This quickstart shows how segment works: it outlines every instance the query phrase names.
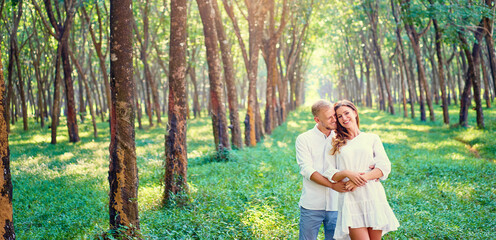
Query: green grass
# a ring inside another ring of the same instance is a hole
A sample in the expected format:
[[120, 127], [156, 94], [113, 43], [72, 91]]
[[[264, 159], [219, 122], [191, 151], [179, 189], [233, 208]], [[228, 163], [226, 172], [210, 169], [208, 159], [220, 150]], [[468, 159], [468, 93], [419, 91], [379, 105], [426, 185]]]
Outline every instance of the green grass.
[[[301, 177], [295, 160], [294, 143], [297, 135], [315, 125], [307, 107], [291, 113], [287, 121], [255, 147], [232, 151], [227, 162], [212, 162], [213, 144], [210, 118], [193, 119], [188, 122], [188, 181], [190, 189], [190, 203], [184, 207], [175, 206], [161, 207], [164, 148], [164, 127], [156, 127], [136, 131], [136, 139], [140, 184], [139, 192], [140, 224], [144, 237], [151, 239], [297, 239], [299, 213], [298, 204], [301, 188]], [[360, 108], [361, 129], [380, 135], [393, 166], [392, 174], [384, 184], [389, 201], [401, 225], [398, 231], [387, 234], [383, 239], [496, 239], [496, 143], [495, 136], [496, 109], [485, 110], [487, 130], [442, 126], [441, 107], [436, 107], [437, 122], [423, 122], [379, 112], [371, 109]], [[10, 135], [11, 165], [14, 188], [14, 221], [18, 239], [91, 239], [108, 229], [108, 122], [98, 123], [100, 139], [93, 139], [89, 122], [80, 125], [81, 142], [74, 144], [68, 143], [67, 128], [61, 124], [57, 145], [50, 145], [50, 130], [41, 130], [32, 122], [30, 132], [23, 132], [20, 121]], [[453, 106], [450, 111], [452, 124], [457, 122], [457, 108]], [[470, 125], [475, 126], [474, 112], [470, 111]], [[478, 152], [480, 159], [469, 148]]]

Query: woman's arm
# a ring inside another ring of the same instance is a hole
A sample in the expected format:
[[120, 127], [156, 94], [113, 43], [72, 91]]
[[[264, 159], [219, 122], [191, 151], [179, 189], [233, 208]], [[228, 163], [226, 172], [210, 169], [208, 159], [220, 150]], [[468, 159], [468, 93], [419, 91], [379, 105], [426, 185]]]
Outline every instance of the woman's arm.
[[366, 184], [367, 180], [364, 176], [357, 172], [352, 171], [348, 170], [343, 170], [336, 173], [332, 176], [332, 180], [338, 182], [336, 181], [340, 181], [347, 177], [357, 186], [362, 186]]
[[378, 168], [375, 168], [369, 172], [365, 173], [362, 175], [367, 181], [370, 180], [374, 180], [383, 177], [384, 174], [383, 174], [382, 170]]

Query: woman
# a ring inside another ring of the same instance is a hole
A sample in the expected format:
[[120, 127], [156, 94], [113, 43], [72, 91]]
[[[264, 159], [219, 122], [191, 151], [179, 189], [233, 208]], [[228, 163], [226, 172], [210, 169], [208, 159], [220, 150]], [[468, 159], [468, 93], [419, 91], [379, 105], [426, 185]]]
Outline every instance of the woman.
[[[339, 239], [350, 237], [354, 239], [379, 239], [387, 232], [396, 230], [399, 224], [387, 200], [383, 185], [376, 179], [385, 180], [390, 172], [391, 165], [380, 139], [376, 134], [360, 132], [358, 112], [354, 104], [346, 99], [333, 104], [338, 121], [335, 138], [332, 144], [332, 149], [327, 157], [327, 161], [335, 161], [335, 165], [329, 163], [328, 166], [336, 166], [336, 168], [329, 168], [323, 175], [333, 182], [347, 181], [346, 188], [352, 192], [339, 193], [338, 210], [338, 216], [334, 238]], [[374, 169], [370, 170], [369, 165], [375, 165]]]

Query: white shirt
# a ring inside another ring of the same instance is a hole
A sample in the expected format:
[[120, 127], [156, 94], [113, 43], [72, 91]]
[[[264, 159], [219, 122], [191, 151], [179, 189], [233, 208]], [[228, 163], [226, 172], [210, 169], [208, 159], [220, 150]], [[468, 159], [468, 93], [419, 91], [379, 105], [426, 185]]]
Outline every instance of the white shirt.
[[[300, 173], [303, 177], [303, 184], [302, 193], [299, 204], [303, 208], [313, 210], [338, 211], [338, 193], [332, 189], [321, 185], [310, 180], [310, 176], [316, 171], [322, 174], [329, 168], [335, 168], [335, 161], [334, 163], [327, 161], [326, 163], [326, 155], [329, 155], [332, 147], [331, 142], [332, 136], [335, 136], [333, 131], [328, 137], [318, 129], [317, 125], [312, 129], [299, 135], [295, 143], [297, 161], [300, 168]], [[334, 166], [329, 166], [329, 164], [334, 164]]]

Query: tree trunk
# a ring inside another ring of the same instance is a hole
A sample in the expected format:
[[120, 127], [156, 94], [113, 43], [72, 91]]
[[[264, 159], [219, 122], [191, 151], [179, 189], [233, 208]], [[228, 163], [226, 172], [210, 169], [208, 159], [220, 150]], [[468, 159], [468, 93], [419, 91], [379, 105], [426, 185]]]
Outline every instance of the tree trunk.
[[441, 96], [443, 112], [443, 119], [445, 124], [449, 125], [449, 114], [448, 103], [446, 93], [445, 81], [444, 76], [444, 63], [442, 53], [442, 43], [441, 34], [442, 36], [441, 30], [440, 30], [436, 19], [433, 19], [433, 22], [435, 30], [435, 44], [438, 61], [438, 72], [439, 86], [441, 90]]
[[110, 126], [111, 130], [111, 140], [109, 148], [110, 155], [109, 174], [109, 182], [110, 186], [109, 199], [109, 209], [110, 225], [113, 230], [126, 226], [126, 234], [131, 236], [140, 228], [139, 224], [138, 207], [138, 171], [136, 161], [135, 138], [134, 124], [135, 120], [134, 92], [135, 86], [133, 78], [133, 70], [132, 55], [133, 43], [132, 24], [133, 17], [131, 0], [110, 0], [110, 68], [111, 90], [112, 95], [111, 104]]
[[[487, 31], [487, 34], [485, 34], [485, 40], [488, 52], [489, 64], [491, 70], [491, 74], [493, 82], [494, 93], [496, 96], [496, 56], [493, 37], [493, 19], [489, 18], [484, 18], [484, 26]], [[486, 87], [489, 89], [489, 86]], [[493, 5], [489, 5], [487, 6], [491, 6]]]
[[410, 98], [410, 105], [411, 119], [415, 118], [415, 105], [414, 107], [415, 101], [415, 84], [411, 77], [410, 68], [406, 59], [405, 54], [405, 50], [402, 39], [401, 34], [401, 30], [400, 23], [397, 11], [396, 10], [396, 5], [394, 0], [391, 0], [391, 5], [392, 11], [396, 24], [396, 28], [395, 30], [397, 42], [399, 49], [399, 61], [403, 63], [401, 67], [403, 67], [405, 76], [406, 76], [406, 80], [408, 85], [408, 89]]
[[215, 142], [218, 151], [220, 152], [230, 148], [227, 126], [226, 111], [225, 106], [223, 102], [224, 98], [223, 93], [224, 88], [222, 83], [217, 33], [215, 26], [215, 12], [212, 6], [211, 0], [196, 0], [199, 10], [203, 25], [203, 30], [205, 38], [205, 42], [209, 75], [210, 91], [210, 99], [212, 107], [212, 123]]
[[[219, 9], [218, 10], [217, 0], [212, 0], [212, 5], [215, 11], [215, 21], [218, 39], [219, 41], [222, 54], [222, 58], [224, 70], [224, 78], [226, 83], [228, 99], [229, 115], [231, 125], [229, 126], [231, 130], [231, 142], [234, 147], [238, 149], [242, 148], [242, 135], [240, 125], [239, 113], [238, 108], [238, 98], [235, 81], [235, 77], [233, 59], [231, 52], [231, 46], [227, 38], [223, 25]], [[196, 86], [195, 91], [196, 93]]]
[[[166, 136], [165, 148], [166, 158], [164, 182], [164, 196], [163, 203], [169, 203], [174, 201], [180, 204], [186, 203], [188, 190], [187, 181], [187, 167], [186, 122], [186, 103], [187, 99], [183, 98], [186, 94], [186, 52], [187, 30], [186, 26], [187, 16], [187, 0], [171, 0], [170, 32], [169, 85], [168, 129]], [[174, 195], [178, 195], [175, 200]]]
[[[16, 236], [14, 229], [12, 196], [13, 188], [10, 169], [10, 154], [8, 138], [9, 134], [6, 130], [9, 124], [6, 117], [8, 113], [8, 107], [5, 100], [5, 85], [2, 61], [0, 61], [0, 137], [0, 156], [1, 160], [0, 165], [0, 236], [7, 240], [14, 240]], [[2, 50], [0, 52], [0, 60], [1, 58]], [[1, 10], [3, 7], [3, 1], [2, 5]]]
[[[100, 38], [98, 42], [97, 40], [93, 28], [87, 13], [86, 12], [84, 7], [82, 7], [82, 11], [85, 18], [89, 26], [89, 29], [94, 47], [98, 57], [103, 79], [107, 101], [108, 105], [107, 103], [108, 108], [110, 108], [111, 96], [111, 95], [109, 82], [106, 65], [107, 66], [106, 60], [105, 62], [106, 55], [103, 54], [102, 49], [102, 37], [101, 37], [103, 29], [101, 24], [99, 25], [100, 27], [99, 32], [100, 30]], [[101, 16], [98, 11], [98, 7], [96, 7], [98, 19], [98, 22], [101, 22]], [[102, 108], [102, 117], [103, 115], [104, 110]], [[111, 110], [112, 109], [108, 109], [110, 113]], [[102, 102], [102, 106], [104, 105]]]
[[196, 75], [196, 70], [195, 66], [196, 60], [196, 56], [197, 50], [193, 48], [191, 56], [191, 62], [194, 64], [190, 64], [188, 67], [187, 73], [189, 74], [191, 81], [193, 85], [193, 110], [194, 118], [201, 117], [201, 110], [199, 100], [198, 83]]
[[72, 76], [72, 68], [70, 63], [69, 52], [69, 42], [68, 40], [71, 22], [66, 21], [65, 25], [66, 29], [63, 31], [68, 33], [60, 40], [61, 49], [61, 53], [64, 75], [65, 88], [67, 108], [67, 124], [69, 136], [69, 142], [76, 142], [80, 141], [78, 130], [76, 109], [76, 105], [74, 97], [74, 90]]
[[149, 6], [149, 0], [145, 0], [145, 7], [143, 13], [143, 40], [142, 42], [137, 31], [136, 33], [141, 44], [141, 59], [143, 63], [144, 67], [144, 75], [150, 90], [151, 90], [151, 94], [153, 99], [153, 107], [155, 111], [157, 118], [157, 124], [161, 124], [161, 115], [160, 102], [158, 92], [158, 88], [156, 83], [152, 76], [149, 64], [148, 55], [147, 51], [149, 43], [149, 22], [148, 18]]
[[56, 144], [57, 142], [56, 138], [59, 119], [60, 113], [60, 88], [61, 78], [60, 74], [61, 62], [60, 64], [61, 56], [61, 47], [59, 46], [57, 50], [56, 64], [55, 69], [54, 91], [53, 98], [52, 117], [51, 128], [51, 144]]
[[[377, 23], [378, 19], [377, 12], [377, 2], [375, 7], [371, 7], [372, 13], [368, 15], [371, 26], [372, 40], [373, 50], [377, 58], [378, 63], [376, 63], [376, 71], [380, 71], [382, 74], [382, 78], [378, 79], [380, 84], [383, 98], [385, 98], [384, 90], [383, 86], [384, 86], [387, 94], [388, 106], [389, 112], [394, 115], [395, 114], [394, 107], [391, 90], [390, 89], [389, 82], [381, 52], [381, 50], [378, 42], [377, 31]], [[366, 12], [371, 12], [370, 10]]]
[[91, 96], [91, 92], [88, 85], [86, 77], [82, 68], [78, 60], [74, 55], [72, 51], [69, 51], [70, 56], [72, 61], [76, 67], [76, 69], [79, 75], [79, 80], [83, 83], [86, 93], [91, 116], [94, 135], [95, 140], [98, 137], [96, 122], [96, 114], [93, 107], [93, 101]]
[[[412, 23], [408, 23], [407, 21], [404, 21], [404, 25], [406, 30], [416, 57], [418, 72], [420, 94], [419, 99], [420, 106], [421, 112], [421, 120], [424, 121], [426, 120], [425, 116], [425, 112], [423, 100], [423, 96], [422, 92], [425, 92], [425, 96], [429, 110], [430, 114], [430, 120], [435, 121], [434, 109], [430, 95], [429, 87], [426, 79], [425, 72], [424, 62], [421, 53], [420, 48], [419, 41], [423, 34], [425, 34], [430, 27], [431, 21], [430, 21], [428, 26], [419, 34], [415, 29]], [[401, 2], [407, 12], [410, 11], [410, 0], [402, 0]]]
[[473, 85], [473, 96], [476, 103], [476, 107], [475, 108], [477, 116], [477, 124], [479, 128], [484, 128], [484, 123], [480, 93], [480, 41], [484, 34], [483, 23], [482, 19], [479, 27], [474, 34], [476, 40], [473, 45], [471, 54], [469, 50], [467, 41], [464, 36], [459, 33], [459, 37], [463, 44], [463, 48], [466, 56], [467, 57], [468, 67], [464, 89], [461, 98], [460, 111], [460, 115], [459, 124], [464, 127], [468, 126], [468, 109], [470, 105], [470, 89]]
[[233, 6], [228, 4], [226, 0], [223, 1], [225, 9], [232, 21], [239, 44], [241, 48], [249, 83], [248, 90], [248, 98], [247, 111], [245, 119], [245, 144], [248, 146], [255, 146], [257, 141], [257, 132], [260, 136], [262, 130], [260, 121], [260, 126], [257, 126], [256, 121], [257, 117], [260, 118], [260, 113], [257, 109], [258, 101], [257, 99], [256, 86], [258, 70], [258, 63], [261, 38], [263, 27], [263, 21], [265, 17], [266, 9], [258, 4], [263, 4], [264, 2], [259, 2], [245, 1], [248, 11], [248, 16], [247, 16], [249, 28], [249, 54], [247, 53], [246, 48], [241, 35], [233, 9]]
[[488, 81], [489, 76], [487, 70], [484, 58], [482, 57], [484, 56], [482, 53], [482, 47], [481, 50], [481, 66], [483, 74], [484, 86], [484, 96], [483, 94], [484, 99], [486, 102], [486, 106], [488, 109], [491, 108], [490, 93], [489, 95], [490, 91], [489, 80]]
[[[23, 116], [23, 127], [24, 131], [28, 130], [27, 108], [23, 82], [19, 54], [19, 50], [17, 37], [17, 33], [20, 20], [22, 16], [22, 12], [23, 8], [22, 6], [23, 0], [19, 0], [17, 7], [17, 13], [14, 9], [12, 12], [13, 26], [11, 30], [10, 37], [9, 63], [8, 69], [9, 73], [9, 94], [9, 98], [6, 103], [9, 104], [13, 100], [13, 81], [12, 77], [14, 60], [15, 61], [17, 73], [18, 81], [18, 92], [20, 96], [21, 100], [21, 109]], [[7, 110], [8, 106], [7, 104]]]

